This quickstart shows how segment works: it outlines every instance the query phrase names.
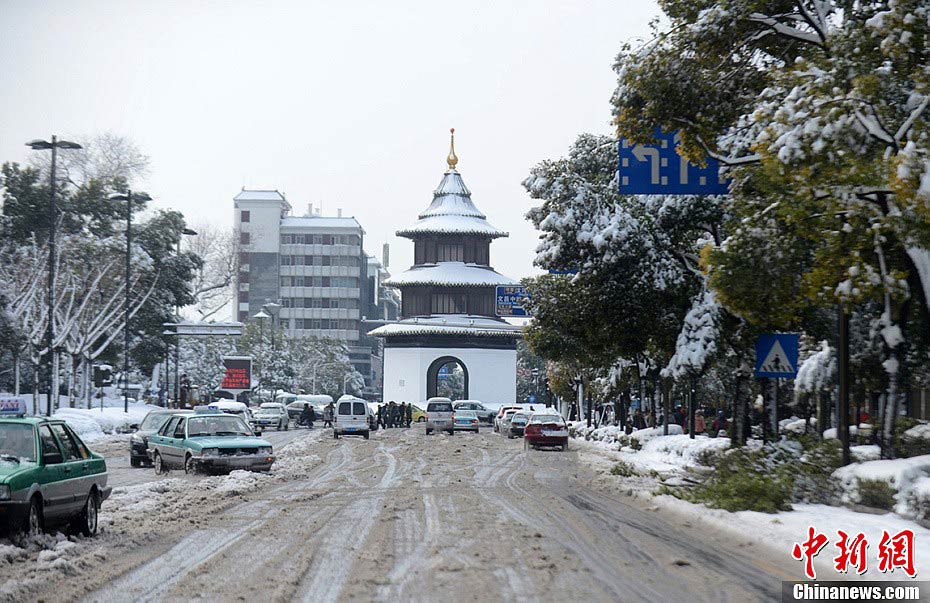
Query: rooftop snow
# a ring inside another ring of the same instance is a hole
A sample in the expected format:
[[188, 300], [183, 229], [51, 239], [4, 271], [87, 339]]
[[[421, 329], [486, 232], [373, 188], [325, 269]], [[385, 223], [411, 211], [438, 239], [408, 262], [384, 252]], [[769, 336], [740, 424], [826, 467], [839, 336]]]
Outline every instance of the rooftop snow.
[[521, 337], [522, 328], [505, 322], [486, 317], [462, 315], [446, 315], [448, 316], [410, 318], [402, 321], [381, 326], [369, 332], [368, 336], [383, 337], [414, 335], [463, 335], [497, 337]]
[[435, 215], [420, 219], [411, 227], [398, 231], [396, 236], [408, 237], [412, 235], [430, 233], [455, 233], [485, 235], [492, 238], [505, 237], [509, 234], [495, 227], [482, 218], [460, 215]]
[[510, 278], [500, 274], [492, 269], [474, 264], [467, 264], [463, 262], [441, 262], [441, 263], [412, 268], [387, 280], [384, 284], [388, 286], [427, 285], [472, 286], [482, 286], [515, 285], [519, 283]]
[[344, 218], [338, 217], [314, 216], [301, 217], [287, 216], [281, 222], [281, 228], [343, 228], [362, 229], [360, 223], [353, 217]]
[[233, 198], [236, 201], [246, 200], [251, 201], [287, 201], [281, 193], [276, 190], [250, 190], [244, 189]]

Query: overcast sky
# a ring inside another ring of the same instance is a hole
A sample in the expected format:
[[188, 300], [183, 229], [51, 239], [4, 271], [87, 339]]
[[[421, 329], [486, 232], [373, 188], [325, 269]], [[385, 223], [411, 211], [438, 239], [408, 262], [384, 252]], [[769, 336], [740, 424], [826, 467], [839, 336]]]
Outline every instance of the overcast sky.
[[355, 215], [366, 230], [366, 251], [380, 255], [381, 243], [391, 242], [391, 270], [396, 273], [412, 263], [412, 242], [393, 236], [427, 206], [445, 168], [449, 127], [455, 127], [459, 169], [478, 207], [512, 236], [493, 242], [490, 259], [499, 272], [518, 278], [538, 272], [532, 265], [537, 235], [523, 216], [532, 203], [520, 184], [537, 161], [562, 156], [579, 132], [611, 133], [609, 99], [616, 82], [611, 66], [622, 42], [648, 36], [647, 22], [659, 12], [654, 2], [645, 0], [312, 2], [177, 2], [0, 0], [0, 161], [27, 161], [26, 140], [54, 135], [73, 137], [107, 131], [130, 137], [151, 157], [151, 174], [143, 185], [159, 206], [180, 209], [191, 222], [232, 226], [232, 197], [242, 188], [278, 188], [301, 216], [309, 203], [322, 204], [325, 215]]

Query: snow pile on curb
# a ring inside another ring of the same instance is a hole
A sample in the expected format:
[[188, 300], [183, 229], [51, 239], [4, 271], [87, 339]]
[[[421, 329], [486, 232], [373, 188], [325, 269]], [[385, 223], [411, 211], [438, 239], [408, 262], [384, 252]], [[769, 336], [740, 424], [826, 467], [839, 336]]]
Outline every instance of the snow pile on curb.
[[122, 406], [91, 409], [61, 408], [54, 413], [53, 417], [65, 420], [83, 440], [90, 442], [108, 435], [128, 430], [130, 425], [138, 425], [148, 412], [159, 407], [146, 404], [130, 404], [128, 413], [123, 412]]
[[930, 423], [921, 423], [903, 432], [903, 438], [918, 439], [930, 440]]
[[[571, 437], [599, 443], [610, 449], [621, 449], [631, 445], [635, 448], [640, 448], [647, 442], [657, 437], [663, 437], [664, 427], [658, 427], [635, 430], [627, 436], [623, 427], [610, 425], [606, 426], [588, 428], [585, 421], [568, 422], [569, 433]], [[668, 428], [670, 436], [683, 434], [682, 426], [675, 424], [670, 424]], [[636, 444], [631, 443], [635, 440]]]
[[[925, 494], [924, 503], [930, 503], [930, 484], [921, 479], [930, 476], [930, 454], [910, 458], [868, 461], [841, 467], [832, 474], [839, 482], [842, 489], [842, 500], [847, 503], [862, 504], [862, 493], [860, 489], [864, 482], [883, 482], [894, 491], [895, 506], [893, 511], [905, 517], [915, 517], [918, 513], [915, 504], [919, 506], [921, 493]], [[919, 485], [920, 490], [913, 492], [915, 484]]]

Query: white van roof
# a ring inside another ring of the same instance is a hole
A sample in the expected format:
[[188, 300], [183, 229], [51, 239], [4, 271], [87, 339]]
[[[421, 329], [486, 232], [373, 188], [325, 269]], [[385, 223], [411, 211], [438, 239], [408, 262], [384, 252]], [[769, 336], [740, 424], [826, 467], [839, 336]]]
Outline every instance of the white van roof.
[[295, 396], [297, 401], [303, 401], [315, 403], [320, 403], [327, 404], [333, 402], [333, 398], [331, 396], [323, 394], [303, 394]]

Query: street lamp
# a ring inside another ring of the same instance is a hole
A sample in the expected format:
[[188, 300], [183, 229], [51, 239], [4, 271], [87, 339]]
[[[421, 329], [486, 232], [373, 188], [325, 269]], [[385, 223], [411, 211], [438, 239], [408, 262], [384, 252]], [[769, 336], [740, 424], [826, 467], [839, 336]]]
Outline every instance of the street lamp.
[[[175, 340], [175, 363], [174, 386], [174, 397], [176, 405], [179, 406], [180, 387], [179, 384], [179, 345], [180, 339], [178, 335]], [[190, 236], [194, 236], [198, 234], [197, 231], [185, 227], [181, 232], [182, 235]], [[180, 313], [180, 307], [176, 305], [176, 322], [180, 323], [182, 320]], [[177, 245], [177, 252], [179, 256], [181, 252], [181, 237], [179, 237]]]
[[274, 329], [275, 331], [276, 320], [282, 307], [280, 304], [273, 302], [268, 302], [262, 306], [262, 309], [271, 315], [272, 323], [271, 342], [273, 351], [276, 347], [275, 344]]
[[132, 205], [134, 201], [139, 202], [151, 201], [151, 197], [144, 192], [133, 195], [132, 190], [127, 190], [126, 194], [114, 193], [108, 196], [111, 201], [126, 201], [126, 242], [125, 275], [124, 324], [124, 412], [128, 414], [129, 374], [129, 359], [130, 311], [131, 289], [130, 285], [131, 269], [131, 245]]
[[[271, 318], [271, 316], [263, 310], [261, 310], [251, 317], [258, 320], [260, 329], [260, 334], [259, 345], [263, 344], [263, 324], [265, 319]], [[259, 373], [259, 386], [260, 390], [262, 381], [261, 377], [261, 373]]]
[[48, 211], [49, 225], [48, 287], [48, 322], [46, 326], [46, 339], [48, 355], [47, 388], [48, 386], [47, 413], [50, 417], [52, 413], [53, 365], [54, 354], [53, 349], [54, 329], [53, 320], [55, 269], [57, 218], [56, 183], [55, 177], [57, 149], [76, 150], [83, 148], [77, 143], [57, 139], [53, 134], [51, 142], [36, 139], [25, 144], [33, 150], [51, 150], [50, 187], [50, 194]]

